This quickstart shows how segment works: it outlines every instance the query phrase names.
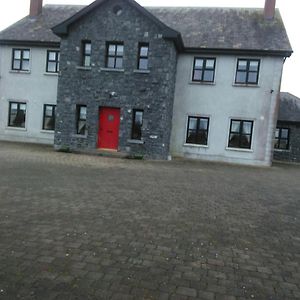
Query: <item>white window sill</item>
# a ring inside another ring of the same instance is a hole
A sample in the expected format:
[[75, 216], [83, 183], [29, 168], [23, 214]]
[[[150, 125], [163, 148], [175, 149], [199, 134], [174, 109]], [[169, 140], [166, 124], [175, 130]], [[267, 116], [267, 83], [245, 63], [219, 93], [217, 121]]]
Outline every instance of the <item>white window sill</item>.
[[142, 140], [128, 139], [127, 142], [133, 144], [143, 144], [146, 143]]
[[50, 134], [54, 134], [55, 131], [53, 130], [47, 130], [43, 129], [39, 131], [42, 133]]
[[60, 73], [56, 73], [52, 72], [54, 73], [49, 72], [45, 72], [44, 75], [49, 76], [58, 76], [59, 74]]
[[246, 87], [255, 88], [259, 88], [261, 87], [257, 84], [247, 84], [237, 83], [233, 83], [232, 86], [235, 87]]
[[78, 134], [74, 134], [70, 137], [74, 138], [78, 138], [87, 139], [87, 135], [86, 134], [84, 135]]
[[30, 74], [31, 72], [31, 71], [17, 70], [11, 70], [8, 72], [16, 74]]
[[20, 127], [6, 126], [5, 129], [7, 130], [20, 131], [24, 131], [22, 132], [27, 131], [27, 128], [25, 127], [26, 128]]
[[214, 82], [210, 82], [196, 81], [191, 81], [193, 80], [189, 81], [189, 84], [194, 85], [202, 85], [213, 86], [217, 84]]
[[254, 152], [253, 149], [236, 148], [226, 147], [225, 149], [229, 151], [234, 151], [243, 152], [252, 153]]
[[90, 71], [93, 69], [91, 67], [83, 66], [76, 66], [77, 71], [78, 70], [86, 71]]
[[274, 148], [274, 151], [279, 152], [290, 152], [290, 149], [280, 149]]
[[110, 68], [100, 68], [101, 71], [112, 72], [125, 72], [125, 70], [124, 69]]
[[195, 144], [185, 143], [182, 145], [185, 147], [203, 148], [208, 148], [208, 145]]
[[134, 69], [136, 70], [133, 70], [134, 73], [147, 74], [151, 73], [150, 72], [150, 70]]

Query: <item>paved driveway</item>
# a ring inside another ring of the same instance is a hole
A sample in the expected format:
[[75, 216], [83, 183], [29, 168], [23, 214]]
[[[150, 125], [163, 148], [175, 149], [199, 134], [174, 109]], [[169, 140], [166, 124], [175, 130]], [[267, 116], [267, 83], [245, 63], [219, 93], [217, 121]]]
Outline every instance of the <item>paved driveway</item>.
[[53, 152], [50, 147], [5, 143], [0, 141], [0, 299], [58, 299], [229, 299], [300, 299], [300, 166], [276, 165], [272, 168], [255, 168], [190, 161], [150, 162], [97, 157]]

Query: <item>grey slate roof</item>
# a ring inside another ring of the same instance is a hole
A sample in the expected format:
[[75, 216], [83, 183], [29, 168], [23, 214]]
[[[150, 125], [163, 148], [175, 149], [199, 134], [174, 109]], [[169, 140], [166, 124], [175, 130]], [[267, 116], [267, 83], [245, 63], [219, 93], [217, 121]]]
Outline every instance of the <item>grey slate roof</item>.
[[280, 121], [293, 122], [300, 122], [300, 98], [297, 97], [289, 93], [282, 92], [281, 94], [280, 92], [280, 104], [278, 120]]
[[[181, 33], [185, 48], [192, 48], [213, 49], [275, 51], [291, 52], [292, 50], [278, 9], [274, 20], [265, 20], [263, 16], [263, 9], [249, 8], [213, 8], [191, 7], [146, 7], [146, 9], [161, 21], [173, 29]], [[45, 5], [43, 8], [43, 13], [35, 19], [26, 17], [0, 33], [0, 40], [36, 41], [59, 42], [59, 38], [51, 32], [51, 28], [65, 20], [85, 6], [63, 5]]]

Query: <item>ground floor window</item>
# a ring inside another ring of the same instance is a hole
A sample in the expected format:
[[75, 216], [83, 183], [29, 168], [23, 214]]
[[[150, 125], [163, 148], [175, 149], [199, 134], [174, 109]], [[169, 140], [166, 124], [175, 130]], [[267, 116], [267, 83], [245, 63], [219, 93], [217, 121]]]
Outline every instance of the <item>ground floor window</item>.
[[47, 105], [44, 105], [43, 125], [43, 130], [49, 130], [54, 131], [55, 127], [55, 113], [56, 107], [55, 105], [51, 105], [45, 104]]
[[25, 128], [26, 112], [26, 103], [16, 102], [9, 102], [9, 115], [8, 126], [13, 127]]
[[290, 129], [288, 128], [283, 128], [279, 127], [281, 128], [276, 128], [275, 137], [275, 143], [274, 147], [277, 149], [289, 150], [289, 143]]
[[132, 129], [132, 133], [131, 138], [137, 140], [141, 140], [142, 136], [142, 132], [143, 118], [143, 110], [135, 110], [137, 109], [133, 110], [133, 118]]
[[209, 122], [209, 118], [205, 117], [201, 117], [189, 116], [188, 119], [187, 134], [186, 139], [186, 143], [192, 144], [207, 145], [208, 137]]
[[77, 105], [76, 110], [76, 120], [77, 134], [84, 135], [88, 134], [87, 133], [86, 123], [87, 117], [87, 107], [84, 105]]
[[231, 122], [230, 129], [229, 142], [228, 147], [233, 148], [238, 148], [251, 149], [252, 138], [253, 128], [253, 121], [243, 120], [238, 120], [232, 119]]

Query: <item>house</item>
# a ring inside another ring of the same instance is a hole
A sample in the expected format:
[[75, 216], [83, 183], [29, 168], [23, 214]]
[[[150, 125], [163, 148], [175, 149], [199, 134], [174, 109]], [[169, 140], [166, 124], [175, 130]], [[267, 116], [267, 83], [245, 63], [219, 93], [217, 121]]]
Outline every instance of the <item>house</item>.
[[275, 8], [275, 0], [267, 0], [264, 9], [229, 8], [143, 7], [132, 0], [98, 0], [87, 6], [47, 5], [42, 8], [42, 0], [31, 0], [30, 15], [0, 33], [0, 70], [1, 74], [0, 87], [0, 139], [36, 141], [54, 143], [55, 148], [87, 151], [99, 149], [122, 152], [154, 159], [165, 159], [176, 156], [259, 165], [271, 165], [273, 153], [273, 141], [278, 109], [281, 76], [284, 60], [293, 53], [279, 12]]
[[275, 135], [274, 150], [274, 159], [277, 160], [292, 162], [300, 162], [300, 99], [297, 97], [289, 93], [280, 93], [280, 104], [279, 113], [276, 131]]

